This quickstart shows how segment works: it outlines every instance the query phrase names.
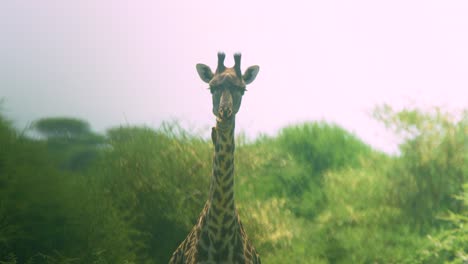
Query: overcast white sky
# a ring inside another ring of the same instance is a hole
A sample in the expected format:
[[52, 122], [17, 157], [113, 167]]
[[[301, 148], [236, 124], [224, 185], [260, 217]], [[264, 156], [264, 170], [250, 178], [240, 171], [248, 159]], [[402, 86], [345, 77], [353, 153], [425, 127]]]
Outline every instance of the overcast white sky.
[[201, 62], [216, 68], [216, 52], [227, 52], [226, 66], [233, 64], [232, 53], [243, 52], [242, 67], [258, 64], [261, 72], [249, 87], [237, 118], [237, 129], [253, 137], [259, 133], [274, 134], [279, 128], [295, 123], [322, 119], [339, 124], [379, 149], [394, 153], [396, 148], [395, 141], [369, 114], [375, 105], [387, 103], [398, 109], [408, 106], [441, 106], [455, 110], [468, 107], [468, 1], [276, 1], [180, 1], [60, 1], [45, 0], [41, 1], [1, 1], [0, 6], [0, 98], [4, 99], [2, 113], [15, 121], [19, 128], [38, 118], [48, 116], [72, 116], [88, 120], [93, 128], [100, 131], [119, 124], [144, 124], [157, 127], [163, 120], [178, 119], [186, 126], [206, 133], [214, 123], [209, 92], [195, 71], [195, 64]]

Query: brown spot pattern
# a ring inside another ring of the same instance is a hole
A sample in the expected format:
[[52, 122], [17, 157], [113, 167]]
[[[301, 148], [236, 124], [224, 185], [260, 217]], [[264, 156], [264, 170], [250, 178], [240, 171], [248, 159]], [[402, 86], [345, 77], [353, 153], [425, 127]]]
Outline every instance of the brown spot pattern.
[[[234, 109], [232, 123], [218, 123], [224, 121], [218, 121], [217, 126], [212, 128], [211, 137], [214, 148], [213, 167], [209, 198], [196, 224], [185, 239], [175, 251], [170, 260], [169, 264], [182, 263], [193, 264], [201, 262], [216, 263], [261, 263], [257, 253], [247, 236], [236, 211], [234, 196], [234, 153], [235, 149], [234, 136], [234, 118], [238, 109]], [[213, 76], [203, 75], [205, 80], [211, 78], [210, 85], [212, 81], [217, 84], [217, 89], [226, 89], [222, 80], [229, 80], [228, 86], [237, 83], [245, 87], [244, 78], [239, 73], [241, 69], [227, 68], [223, 66], [219, 68]], [[207, 65], [197, 66], [197, 69], [208, 69]], [[240, 55], [236, 60], [236, 65], [240, 65]], [[233, 257], [228, 260], [228, 256]]]

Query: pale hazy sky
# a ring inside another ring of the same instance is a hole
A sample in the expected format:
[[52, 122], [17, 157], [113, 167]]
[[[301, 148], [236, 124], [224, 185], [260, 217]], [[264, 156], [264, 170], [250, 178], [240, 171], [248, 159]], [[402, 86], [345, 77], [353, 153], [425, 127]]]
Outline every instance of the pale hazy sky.
[[0, 6], [0, 98], [4, 99], [2, 113], [13, 119], [20, 128], [38, 118], [48, 116], [73, 116], [88, 120], [95, 129], [101, 131], [108, 127], [126, 123], [158, 126], [162, 120], [178, 119], [187, 127], [206, 132], [214, 122], [209, 91], [196, 73], [195, 64], [201, 62], [216, 68], [216, 53], [224, 50], [227, 54], [226, 65], [231, 66], [233, 52], [243, 52], [242, 69], [255, 64], [261, 67], [256, 80], [249, 86], [236, 122], [238, 131], [244, 131], [252, 137], [262, 132], [270, 134], [289, 124], [322, 119], [338, 123], [377, 148], [392, 152], [396, 149], [394, 140], [369, 114], [375, 105], [387, 103], [398, 109], [412, 105], [424, 107], [435, 105], [457, 110], [468, 106], [468, 1], [238, 1], [148, 1], [58, 1], [39, 1], [1, 1]]

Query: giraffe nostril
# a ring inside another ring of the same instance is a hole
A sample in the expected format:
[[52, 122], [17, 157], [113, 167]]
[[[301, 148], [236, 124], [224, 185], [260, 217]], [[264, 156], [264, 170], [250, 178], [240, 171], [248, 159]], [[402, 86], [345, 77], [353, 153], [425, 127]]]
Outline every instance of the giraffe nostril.
[[223, 108], [223, 107], [219, 109], [219, 116], [222, 118], [227, 118], [231, 117], [232, 113], [232, 109], [225, 107], [227, 108]]

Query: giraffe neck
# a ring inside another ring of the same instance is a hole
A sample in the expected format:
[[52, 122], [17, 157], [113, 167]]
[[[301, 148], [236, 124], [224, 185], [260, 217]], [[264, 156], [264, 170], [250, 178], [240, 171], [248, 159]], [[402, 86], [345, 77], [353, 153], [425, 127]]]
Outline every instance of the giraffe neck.
[[237, 216], [234, 198], [234, 151], [235, 147], [234, 138], [234, 120], [227, 124], [218, 121], [216, 126], [212, 132], [212, 138], [214, 145], [215, 152], [213, 160], [213, 173], [211, 179], [209, 198], [209, 207], [207, 213], [207, 220], [212, 227], [211, 234], [215, 240], [228, 240], [235, 232], [235, 226], [237, 222]]

